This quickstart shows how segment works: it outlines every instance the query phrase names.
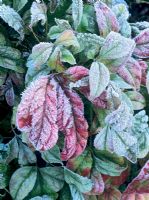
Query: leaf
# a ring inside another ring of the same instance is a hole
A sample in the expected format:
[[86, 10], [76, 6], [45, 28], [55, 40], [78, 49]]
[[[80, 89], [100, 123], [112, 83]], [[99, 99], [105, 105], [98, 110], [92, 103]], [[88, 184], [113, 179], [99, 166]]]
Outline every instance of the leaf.
[[91, 154], [92, 153], [88, 150], [85, 150], [81, 155], [75, 158], [71, 159], [69, 159], [66, 166], [72, 171], [75, 171], [73, 172], [77, 173], [82, 176], [89, 176], [91, 172], [93, 160]]
[[111, 31], [118, 32], [119, 32], [119, 24], [115, 15], [113, 12], [105, 3], [97, 1], [97, 2], [94, 3], [95, 13], [96, 11], [96, 18], [99, 30], [101, 36], [106, 37]]
[[94, 99], [97, 97], [99, 97], [106, 88], [109, 83], [110, 77], [109, 71], [104, 64], [96, 62], [93, 62], [90, 69], [89, 74], [90, 93], [91, 98]]
[[10, 170], [8, 165], [7, 165], [4, 163], [0, 163], [0, 188], [1, 190], [5, 188], [9, 185], [9, 178], [10, 174], [9, 170]]
[[11, 47], [2, 45], [2, 47], [0, 44], [0, 66], [7, 69], [13, 70], [20, 73], [24, 73], [25, 71], [23, 67], [20, 65], [22, 65], [21, 60], [21, 54], [18, 50]]
[[123, 78], [122, 79], [119, 75], [115, 74], [111, 74], [111, 76], [110, 77], [113, 82], [117, 84], [119, 88], [124, 89], [132, 89], [133, 87], [124, 81]]
[[149, 150], [149, 130], [148, 121], [148, 117], [143, 109], [142, 111], [141, 111], [134, 116], [134, 123], [132, 131], [133, 131], [134, 136], [136, 136], [138, 141], [137, 143], [138, 147], [138, 153], [137, 157], [139, 158], [143, 158], [148, 154]]
[[127, 5], [120, 3], [121, 4], [116, 4], [116, 5], [112, 7], [112, 10], [115, 14], [119, 23], [120, 29], [121, 34], [126, 37], [131, 37], [131, 27], [129, 23], [127, 21], [129, 17], [129, 12], [127, 6]]
[[117, 68], [125, 64], [130, 57], [135, 47], [135, 43], [134, 40], [126, 38], [122, 36], [118, 33], [112, 32], [110, 32], [108, 36], [107, 35], [106, 40], [104, 44], [101, 48], [100, 54], [100, 58], [101, 62], [102, 62], [107, 66], [113, 69]]
[[133, 110], [139, 110], [143, 109], [146, 105], [145, 99], [143, 95], [140, 93], [136, 91], [127, 91], [126, 93], [127, 95], [130, 99], [133, 105]]
[[37, 162], [35, 154], [33, 153], [31, 149], [24, 144], [22, 142], [19, 138], [18, 140], [19, 147], [18, 162], [20, 165], [25, 165], [32, 164]]
[[42, 65], [44, 65], [46, 63], [52, 52], [53, 44], [51, 43], [46, 42], [42, 42], [38, 44], [33, 47], [32, 52], [29, 57], [27, 63], [27, 67], [30, 68], [36, 68], [36, 71], [39, 71], [42, 67], [43, 69]]
[[75, 185], [69, 185], [71, 193], [72, 199], [73, 200], [77, 200], [75, 199], [80, 200], [84, 200], [84, 198], [80, 191], [78, 189]]
[[42, 197], [40, 196], [34, 197], [29, 200], [55, 200], [55, 199], [47, 195], [43, 195]]
[[148, 92], [149, 94], [149, 72], [147, 72], [146, 87]]
[[107, 188], [104, 192], [103, 194], [98, 197], [98, 200], [120, 200], [121, 198], [121, 192], [117, 189], [113, 187], [109, 187], [111, 188]]
[[6, 87], [5, 96], [7, 103], [9, 106], [13, 106], [14, 105], [15, 97], [14, 91], [11, 79], [9, 76], [6, 80], [5, 85]]
[[13, 0], [13, 7], [17, 12], [21, 10], [28, 2], [28, 0]]
[[24, 33], [23, 22], [19, 14], [13, 9], [8, 6], [7, 6], [3, 4], [1, 5], [0, 6], [0, 17], [11, 27], [20, 35], [20, 39], [23, 40], [24, 38]]
[[141, 32], [141, 33], [134, 38], [134, 39], [136, 43], [136, 48], [134, 50], [133, 54], [138, 57], [141, 58], [145, 58], [149, 56], [149, 49], [148, 51], [149, 45], [149, 28], [146, 29], [142, 31]]
[[47, 8], [45, 4], [43, 3], [37, 2], [33, 2], [31, 8], [31, 20], [30, 25], [31, 27], [36, 25], [40, 20], [41, 22], [41, 24], [44, 25], [45, 25], [45, 24], [47, 20]]
[[106, 125], [96, 137], [94, 141], [94, 146], [98, 149], [102, 150], [106, 150], [112, 153], [112, 152], [117, 154], [117, 155], [126, 157], [129, 160], [134, 163], [136, 162], [137, 150], [137, 139], [132, 134], [131, 128], [132, 126], [132, 115], [129, 110], [129, 109], [126, 104], [121, 104], [118, 109], [114, 111], [109, 115], [106, 117], [105, 121], [107, 125]]
[[16, 122], [18, 127], [21, 131], [25, 131], [29, 135], [29, 139], [36, 149], [39, 150], [44, 151], [54, 147], [58, 139], [58, 130], [64, 133], [65, 139], [65, 143], [61, 155], [62, 160], [67, 160], [72, 157], [78, 156], [83, 152], [85, 148], [87, 143], [88, 131], [87, 132], [88, 126], [86, 119], [85, 121], [84, 114], [83, 103], [79, 96], [78, 96], [76, 92], [72, 91], [65, 87], [61, 87], [60, 83], [56, 82], [62, 78], [61, 75], [57, 75], [57, 80], [52, 76], [41, 76], [36, 80], [27, 88], [23, 94], [21, 102], [18, 107]]
[[57, 84], [53, 78], [49, 83], [49, 80], [47, 76], [41, 76], [40, 78], [35, 81], [31, 84], [30, 85], [23, 94], [22, 96], [22, 100], [18, 107], [17, 115], [16, 120], [17, 125], [20, 130], [29, 133], [29, 138], [31, 142], [35, 147], [38, 150], [48, 150], [48, 149], [53, 147], [56, 143], [58, 138], [58, 127], [56, 123], [57, 117], [57, 101], [56, 90]]
[[138, 61], [132, 58], [130, 58], [127, 62], [125, 66], [121, 66], [118, 70], [119, 71], [117, 71], [120, 76], [129, 84], [136, 88], [137, 89], [141, 88], [140, 87], [142, 74], [142, 70], [140, 65]]
[[104, 189], [104, 183], [101, 175], [94, 167], [92, 170], [91, 179], [93, 183], [93, 187], [91, 191], [88, 193], [86, 194], [93, 195], [101, 195], [99, 194], [103, 193]]
[[147, 162], [141, 170], [139, 174], [136, 178], [133, 179], [131, 183], [129, 183], [128, 187], [127, 187], [122, 196], [122, 200], [133, 200], [133, 199], [137, 200], [144, 199], [148, 199], [149, 187], [148, 188], [149, 180], [149, 163], [147, 160]]
[[79, 48], [79, 44], [75, 35], [72, 30], [65, 30], [65, 31], [61, 33], [55, 42], [56, 45], [62, 45], [66, 47], [68, 47], [72, 46], [76, 48]]
[[52, 189], [50, 190], [57, 192], [61, 189], [62, 189], [62, 188], [64, 184], [64, 177], [63, 168], [59, 167], [43, 167], [45, 168], [40, 168], [40, 176], [41, 176], [40, 180], [42, 180], [42, 185], [43, 183], [42, 187], [44, 188], [45, 193], [46, 193], [48, 189]]
[[75, 31], [81, 22], [82, 17], [83, 13], [83, 1], [81, 0], [72, 0], [72, 15], [74, 23]]
[[9, 185], [10, 193], [13, 199], [18, 200], [22, 200], [30, 193], [34, 186], [36, 181], [37, 176], [37, 172], [36, 167], [28, 166], [20, 168], [14, 172], [11, 178]]
[[127, 168], [127, 164], [125, 163], [123, 158], [121, 157], [119, 157], [114, 154], [108, 153], [110, 152], [103, 151], [99, 151], [95, 150], [94, 153], [94, 164], [95, 170], [99, 173], [111, 176], [120, 176], [121, 173]]
[[72, 53], [68, 50], [64, 48], [61, 48], [61, 61], [64, 62], [68, 63], [72, 65], [76, 64], [76, 61]]
[[103, 46], [104, 42], [104, 38], [101, 37], [95, 34], [87, 33], [77, 33], [77, 38], [80, 45], [80, 47], [79, 51], [83, 53], [88, 59], [94, 59], [94, 57], [98, 54], [101, 47]]
[[72, 197], [71, 196], [70, 189], [68, 185], [68, 184], [65, 183], [64, 186], [60, 192], [59, 199], [62, 200], [71, 200]]
[[6, 160], [7, 163], [9, 164], [13, 159], [18, 158], [19, 147], [18, 144], [16, 137], [14, 137], [8, 144], [8, 156]]
[[85, 177], [83, 177], [73, 172], [66, 168], [64, 168], [64, 172], [65, 180], [68, 184], [73, 185], [75, 185], [78, 190], [82, 193], [84, 193], [89, 192], [92, 188], [93, 184], [92, 186], [92, 181], [89, 179]]
[[58, 163], [62, 164], [62, 161], [60, 159], [60, 151], [58, 146], [56, 144], [52, 149], [42, 152], [41, 153], [43, 159], [48, 163]]

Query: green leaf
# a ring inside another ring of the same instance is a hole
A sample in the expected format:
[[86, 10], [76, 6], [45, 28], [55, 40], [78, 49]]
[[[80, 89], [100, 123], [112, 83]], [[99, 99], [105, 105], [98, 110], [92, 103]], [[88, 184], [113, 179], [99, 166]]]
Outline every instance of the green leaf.
[[83, 193], [88, 192], [91, 190], [93, 185], [92, 186], [92, 181], [86, 177], [83, 177], [73, 172], [66, 168], [64, 168], [64, 172], [65, 180], [68, 184], [75, 185], [79, 191]]
[[6, 41], [5, 37], [1, 32], [0, 34], [0, 45], [6, 45]]
[[83, 13], [83, 1], [81, 0], [72, 0], [72, 15], [74, 23], [74, 26], [76, 30], [79, 25], [81, 21]]
[[30, 200], [54, 200], [56, 199], [47, 195], [42, 195], [44, 196], [39, 196], [31, 198]]
[[16, 137], [14, 137], [8, 144], [8, 156], [6, 160], [7, 163], [10, 163], [13, 159], [18, 158], [19, 147], [18, 144]]
[[23, 200], [32, 190], [35, 184], [37, 176], [37, 171], [36, 167], [28, 166], [20, 168], [19, 169], [15, 171], [11, 178], [9, 185], [10, 191], [10, 193], [13, 199], [18, 200]]
[[9, 169], [8, 165], [4, 164], [5, 163], [0, 163], [0, 189], [3, 189], [7, 187], [9, 183], [10, 170]]
[[82, 194], [75, 185], [69, 185], [71, 193], [72, 199], [73, 200], [85, 200]]
[[89, 79], [90, 91], [90, 95], [92, 99], [96, 99], [94, 98], [99, 97], [106, 88], [109, 83], [110, 79], [110, 76], [109, 71], [105, 65], [101, 63], [97, 62], [93, 62], [90, 69], [89, 74]]
[[60, 192], [59, 199], [60, 200], [71, 200], [72, 199], [69, 186], [67, 186], [69, 185], [65, 183], [64, 186]]
[[80, 175], [85, 176], [89, 176], [92, 168], [93, 159], [92, 158], [91, 152], [89, 150], [85, 150], [81, 155], [75, 158], [71, 159], [68, 160], [67, 164], [67, 168], [68, 168], [76, 173], [78, 173]]
[[13, 8], [18, 12], [19, 11], [27, 4], [28, 0], [13, 0]]
[[19, 150], [18, 158], [18, 162], [20, 165], [24, 165], [36, 163], [37, 159], [36, 161], [36, 157], [35, 155], [29, 147], [22, 143], [23, 142], [19, 139], [18, 138]]
[[32, 3], [31, 10], [31, 21], [30, 25], [31, 27], [36, 25], [40, 20], [41, 22], [41, 24], [44, 25], [45, 25], [45, 24], [47, 20], [47, 8], [45, 4], [44, 3], [36, 2], [35, 1]]
[[138, 153], [137, 157], [139, 158], [143, 158], [148, 154], [149, 150], [149, 130], [148, 121], [148, 117], [143, 109], [142, 111], [141, 111], [134, 116], [134, 124], [132, 129], [133, 133], [133, 135], [137, 137]]
[[120, 176], [121, 172], [122, 173], [125, 169], [126, 171], [127, 165], [122, 157], [119, 157], [114, 154], [112, 154], [108, 152], [104, 151], [100, 151], [94, 150], [94, 166], [97, 171], [102, 174], [105, 174], [111, 176]]
[[101, 49], [100, 54], [100, 59], [104, 64], [110, 68], [111, 68], [112, 65], [112, 69], [117, 68], [122, 65], [125, 64], [130, 57], [135, 47], [135, 43], [134, 40], [126, 38], [122, 36], [118, 33], [112, 32], [110, 32], [106, 38], [106, 40], [104, 44]]
[[125, 79], [122, 79], [119, 75], [115, 74], [111, 74], [110, 79], [111, 77], [111, 80], [117, 84], [119, 88], [124, 89], [131, 89], [134, 88], [123, 80]]
[[62, 162], [60, 158], [60, 151], [58, 146], [56, 144], [53, 148], [46, 151], [42, 152], [41, 153], [42, 158], [48, 163], [58, 163], [62, 164]]
[[51, 53], [52, 53], [53, 45], [54, 44], [46, 42], [42, 42], [38, 44], [33, 47], [32, 52], [28, 59], [27, 63], [27, 67], [30, 68], [36, 68], [37, 72], [38, 71], [43, 68], [42, 64], [43, 66], [47, 61]]
[[63, 32], [59, 35], [59, 36], [55, 42], [56, 45], [62, 45], [66, 47], [68, 47], [72, 46], [76, 48], [79, 48], [79, 44], [76, 37], [73, 32], [72, 30], [67, 30]]
[[24, 73], [25, 71], [23, 67], [22, 68], [21, 56], [21, 52], [20, 54], [19, 50], [13, 48], [8, 46], [0, 45], [0, 67], [7, 68], [5, 69], [10, 69], [20, 73]]
[[136, 91], [127, 91], [126, 94], [130, 99], [132, 103], [133, 107], [133, 110], [139, 110], [143, 109], [146, 105], [146, 102], [144, 96], [140, 93]]
[[68, 50], [64, 48], [61, 48], [61, 58], [60, 58], [62, 62], [64, 62], [68, 63], [72, 65], [76, 64], [76, 61], [72, 53]]
[[7, 6], [3, 4], [1, 5], [0, 6], [0, 16], [6, 23], [16, 31], [19, 33], [21, 41], [22, 40], [24, 39], [24, 35], [23, 22], [19, 14], [13, 9], [8, 6]]

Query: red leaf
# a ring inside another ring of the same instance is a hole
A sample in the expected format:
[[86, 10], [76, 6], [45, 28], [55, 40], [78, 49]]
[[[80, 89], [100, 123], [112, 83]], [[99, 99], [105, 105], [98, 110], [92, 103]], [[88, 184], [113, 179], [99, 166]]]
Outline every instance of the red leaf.
[[112, 187], [105, 189], [104, 193], [98, 197], [98, 200], [120, 200], [121, 198], [121, 194], [119, 190], [113, 187]]
[[137, 35], [134, 39], [136, 43], [137, 44], [135, 49], [134, 52], [135, 55], [141, 58], [149, 57], [149, 29], [147, 29], [143, 30], [139, 35]]
[[125, 66], [120, 67], [117, 72], [125, 81], [137, 89], [141, 88], [140, 87], [142, 74], [141, 66], [140, 66], [138, 61], [132, 58], [130, 59], [129, 59]]
[[84, 78], [84, 77], [89, 75], [89, 70], [86, 68], [82, 66], [73, 66], [75, 67], [70, 67], [67, 71], [66, 69], [66, 74], [69, 75], [71, 80], [76, 81], [80, 80], [80, 79]]
[[38, 79], [29, 86], [25, 91], [22, 96], [22, 98], [21, 102], [18, 107], [17, 115], [16, 119], [18, 128], [22, 131], [29, 132], [29, 138], [31, 142], [37, 150], [46, 150], [53, 147], [56, 143], [58, 138], [58, 127], [56, 123], [57, 117], [57, 100], [56, 89], [57, 85], [56, 81], [52, 78], [49, 82], [49, 77], [47, 76], [43, 76]]
[[138, 61], [140, 66], [141, 66], [142, 71], [142, 75], [141, 82], [143, 85], [146, 85], [146, 81], [147, 71], [148, 66], [146, 62], [144, 61]]
[[139, 174], [128, 186], [124, 192], [122, 196], [122, 200], [142, 200], [146, 198], [144, 197], [149, 197], [149, 160], [142, 169]]
[[119, 24], [117, 19], [115, 15], [111, 9], [104, 3], [100, 1], [97, 1], [94, 5], [96, 13], [96, 17], [99, 29], [100, 35], [105, 37], [106, 36], [112, 31], [117, 32], [119, 32]]

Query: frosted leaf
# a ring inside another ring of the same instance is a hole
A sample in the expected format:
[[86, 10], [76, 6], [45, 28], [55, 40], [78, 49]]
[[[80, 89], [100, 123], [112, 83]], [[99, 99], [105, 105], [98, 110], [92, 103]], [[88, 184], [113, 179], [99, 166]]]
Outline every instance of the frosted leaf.
[[47, 19], [47, 8], [45, 4], [43, 3], [37, 2], [33, 2], [31, 8], [31, 21], [30, 25], [31, 27], [36, 25], [40, 20], [41, 22], [41, 24], [44, 25], [46, 23]]
[[23, 21], [18, 13], [13, 9], [8, 6], [7, 6], [3, 4], [1, 5], [0, 6], [0, 17], [11, 27], [16, 31], [19, 33], [21, 41], [22, 40], [24, 39], [24, 34]]
[[126, 38], [122, 36], [118, 33], [112, 32], [110, 32], [108, 36], [107, 35], [106, 40], [104, 44], [101, 48], [100, 54], [100, 58], [101, 62], [102, 62], [112, 70], [114, 71], [119, 67], [125, 64], [131, 56], [133, 51], [135, 47], [135, 43], [134, 40]]
[[119, 105], [118, 109], [109, 114], [105, 119], [105, 122], [111, 126], [113, 130], [118, 131], [116, 132], [120, 132], [126, 129], [131, 127], [132, 125], [132, 119], [133, 115], [131, 113], [130, 115], [130, 110], [128, 106], [124, 103], [122, 102], [120, 106]]
[[76, 30], [77, 28], [81, 22], [82, 17], [83, 13], [83, 1], [81, 0], [72, 0], [72, 15], [74, 23], [74, 26]]
[[37, 70], [41, 69], [42, 65], [46, 63], [49, 57], [52, 52], [53, 44], [51, 43], [46, 42], [42, 42], [38, 44], [33, 47], [32, 52], [29, 57], [27, 63], [27, 67], [30, 68], [36, 68]]
[[90, 93], [90, 97], [91, 99], [95, 99], [95, 98], [99, 97], [106, 88], [109, 83], [110, 78], [110, 74], [109, 71], [105, 65], [99, 62], [93, 62], [90, 69], [89, 74], [89, 79]]
[[99, 30], [101, 36], [105, 37], [112, 31], [119, 32], [119, 24], [115, 15], [113, 12], [105, 3], [97, 1], [94, 5], [96, 13], [96, 18]]
[[132, 199], [138, 200], [145, 199], [147, 200], [149, 197], [149, 161], [147, 161], [143, 168], [141, 170], [139, 174], [136, 178], [133, 179], [131, 183], [129, 183], [128, 187], [127, 187], [122, 196], [121, 200], [134, 200]]
[[30, 85], [25, 91], [22, 96], [22, 98], [21, 102], [18, 107], [16, 119], [17, 124], [18, 128], [22, 131], [28, 132], [29, 134], [29, 138], [31, 142], [35, 147], [38, 150], [46, 150], [53, 147], [56, 143], [58, 138], [58, 127], [56, 123], [57, 117], [57, 99], [56, 90], [57, 84], [54, 79], [50, 80], [50, 82], [49, 83], [49, 78], [47, 76], [43, 76], [38, 79], [30, 84]]
[[137, 141], [135, 137], [131, 135], [131, 132], [129, 131], [124, 131], [118, 132], [113, 129], [108, 124], [106, 127], [102, 129], [102, 131], [98, 134], [97, 135], [94, 141], [94, 145], [97, 149], [102, 150], [106, 150], [111, 152], [112, 153], [116, 153], [117, 155], [126, 157], [129, 160], [134, 163], [138, 160], [136, 160], [137, 146]]
[[144, 30], [140, 33], [140, 34], [135, 37], [134, 39], [136, 43], [136, 47], [133, 53], [135, 55], [139, 57], [140, 58], [144, 58], [149, 57], [149, 28], [148, 28]]
[[141, 111], [134, 116], [134, 122], [132, 130], [134, 137], [135, 135], [138, 141], [138, 158], [144, 158], [147, 154], [149, 151], [149, 132], [148, 121], [148, 117], [145, 112], [144, 110], [142, 111]]

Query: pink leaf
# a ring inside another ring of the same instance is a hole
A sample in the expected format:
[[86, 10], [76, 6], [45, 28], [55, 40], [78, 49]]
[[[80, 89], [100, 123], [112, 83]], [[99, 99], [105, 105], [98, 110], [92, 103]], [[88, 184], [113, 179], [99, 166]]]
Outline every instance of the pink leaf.
[[[65, 146], [62, 152], [61, 156], [63, 160], [67, 160], [71, 157], [74, 157], [79, 155], [83, 152], [85, 148], [87, 143], [88, 133], [87, 128], [88, 130], [88, 125], [84, 117], [84, 110], [82, 101], [75, 91], [68, 90], [66, 88], [65, 93], [70, 102], [71, 106], [71, 112], [69, 116], [69, 120], [68, 121], [64, 132], [65, 136]], [[66, 111], [67, 113], [67, 110], [64, 110], [64, 116]]]
[[138, 61], [140, 66], [141, 66], [142, 71], [142, 75], [141, 82], [143, 85], [146, 85], [147, 71], [148, 66], [146, 62], [141, 60], [142, 61]]
[[31, 142], [37, 150], [46, 150], [53, 147], [56, 143], [58, 138], [58, 127], [56, 123], [57, 117], [57, 100], [56, 89], [57, 85], [56, 81], [52, 78], [49, 82], [49, 77], [47, 76], [42, 76], [42, 77], [31, 83], [31, 84], [25, 91], [22, 96], [22, 99], [20, 105], [19, 103], [16, 119], [18, 128], [22, 131], [29, 132], [29, 138]]
[[149, 160], [142, 169], [137, 177], [134, 179], [133, 180], [128, 186], [124, 192], [122, 196], [122, 200], [142, 200], [146, 198], [144, 197], [149, 197]]
[[82, 66], [73, 66], [75, 67], [70, 67], [67, 71], [66, 69], [66, 74], [70, 76], [71, 80], [76, 81], [77, 81], [85, 77], [86, 76], [88, 76], [89, 72], [90, 71], [86, 68]]
[[144, 58], [149, 57], [149, 29], [147, 29], [143, 30], [139, 35], [137, 35], [134, 39], [136, 43], [136, 47], [134, 51], [134, 55], [139, 56], [137, 57]]
[[105, 3], [97, 1], [94, 5], [95, 8], [97, 21], [99, 29], [100, 35], [106, 37], [111, 31], [118, 32], [119, 32], [119, 24], [117, 19], [114, 13], [113, 12]]
[[125, 81], [137, 89], [141, 88], [140, 87], [142, 74], [141, 66], [140, 66], [138, 61], [132, 58], [130, 58], [126, 64], [126, 65], [119, 68], [117, 72]]

